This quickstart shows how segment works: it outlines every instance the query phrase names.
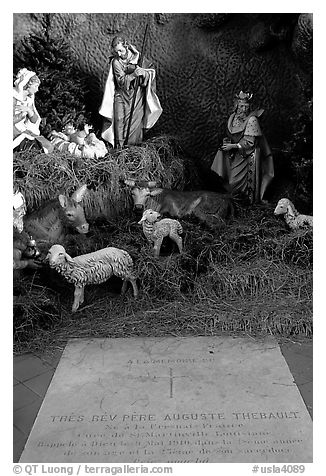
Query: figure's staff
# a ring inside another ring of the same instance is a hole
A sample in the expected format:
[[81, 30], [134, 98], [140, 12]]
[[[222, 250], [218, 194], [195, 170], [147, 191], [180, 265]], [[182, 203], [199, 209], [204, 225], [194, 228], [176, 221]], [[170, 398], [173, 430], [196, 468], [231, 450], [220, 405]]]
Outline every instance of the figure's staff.
[[[126, 136], [124, 144], [126, 146], [128, 143], [131, 125], [134, 111], [136, 98], [137, 94], [140, 84], [140, 77], [139, 75], [136, 79], [135, 86], [130, 112]], [[144, 51], [147, 39], [148, 29], [148, 25], [147, 23], [145, 30], [142, 46], [140, 55], [139, 60], [137, 66], [142, 67], [144, 56]]]

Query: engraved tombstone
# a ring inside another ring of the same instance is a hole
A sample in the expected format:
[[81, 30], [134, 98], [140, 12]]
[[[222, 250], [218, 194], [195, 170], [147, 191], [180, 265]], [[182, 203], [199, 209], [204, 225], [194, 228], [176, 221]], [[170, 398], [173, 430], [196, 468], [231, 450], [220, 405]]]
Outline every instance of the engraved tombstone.
[[168, 337], [162, 338], [91, 339], [70, 340], [61, 359], [21, 457], [20, 462], [39, 462], [158, 463], [269, 462], [312, 463], [312, 422], [277, 343], [271, 338], [265, 340], [225, 337]]

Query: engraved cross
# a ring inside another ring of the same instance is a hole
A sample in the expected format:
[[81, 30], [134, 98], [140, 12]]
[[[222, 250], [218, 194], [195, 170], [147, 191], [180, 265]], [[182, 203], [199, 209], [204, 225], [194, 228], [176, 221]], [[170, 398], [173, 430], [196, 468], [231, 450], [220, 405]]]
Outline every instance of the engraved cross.
[[181, 378], [191, 378], [188, 376], [180, 375], [174, 376], [173, 373], [173, 369], [171, 368], [169, 368], [169, 375], [167, 376], [160, 376], [160, 377], [153, 375], [155, 376], [148, 376], [148, 378], [150, 378], [154, 380], [159, 379], [169, 379], [169, 398], [173, 398], [173, 393], [174, 389], [173, 384], [174, 379]]

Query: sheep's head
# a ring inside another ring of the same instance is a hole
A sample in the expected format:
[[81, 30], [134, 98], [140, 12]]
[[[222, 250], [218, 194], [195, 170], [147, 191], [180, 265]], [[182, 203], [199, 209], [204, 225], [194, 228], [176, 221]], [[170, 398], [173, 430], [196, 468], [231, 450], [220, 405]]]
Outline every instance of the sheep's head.
[[54, 267], [60, 264], [64, 263], [68, 261], [72, 261], [72, 258], [66, 253], [65, 248], [61, 245], [57, 244], [55, 245], [54, 245], [50, 248], [46, 257], [46, 261], [48, 261], [50, 266], [50, 267]]
[[292, 214], [293, 205], [291, 201], [290, 200], [286, 198], [283, 198], [279, 200], [275, 209], [274, 212], [275, 215], [283, 215], [287, 213]]
[[155, 223], [160, 216], [161, 216], [160, 213], [151, 209], [148, 209], [144, 211], [141, 219], [138, 223], [138, 224], [142, 224], [143, 222], [147, 220], [150, 223]]

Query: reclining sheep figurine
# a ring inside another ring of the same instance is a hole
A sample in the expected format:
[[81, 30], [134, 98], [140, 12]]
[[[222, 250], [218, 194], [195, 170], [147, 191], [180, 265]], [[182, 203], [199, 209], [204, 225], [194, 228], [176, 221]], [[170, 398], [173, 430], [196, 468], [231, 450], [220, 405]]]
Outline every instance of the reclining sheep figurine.
[[129, 254], [124, 250], [112, 247], [103, 248], [97, 251], [71, 258], [66, 252], [63, 246], [56, 244], [51, 247], [46, 258], [49, 262], [50, 267], [54, 269], [63, 276], [69, 282], [75, 284], [74, 300], [72, 308], [72, 312], [76, 312], [79, 307], [84, 301], [84, 289], [87, 284], [99, 284], [105, 282], [113, 275], [123, 279], [121, 294], [125, 293], [127, 286], [127, 282], [130, 281], [133, 288], [134, 297], [138, 298], [138, 290], [136, 281], [136, 277], [133, 271], [133, 261]]
[[158, 257], [160, 253], [160, 250], [164, 237], [169, 236], [177, 245], [180, 253], [182, 253], [182, 239], [179, 235], [184, 231], [179, 221], [172, 219], [168, 218], [164, 218], [159, 221], [157, 221], [161, 215], [157, 212], [150, 209], [145, 210], [141, 219], [138, 223], [142, 224], [144, 236], [151, 242], [154, 242], [154, 256]]
[[284, 215], [284, 218], [287, 225], [293, 230], [300, 228], [307, 227], [313, 227], [313, 216], [300, 214], [299, 213], [294, 206], [294, 205], [288, 198], [283, 198], [279, 200], [274, 212], [275, 215]]

